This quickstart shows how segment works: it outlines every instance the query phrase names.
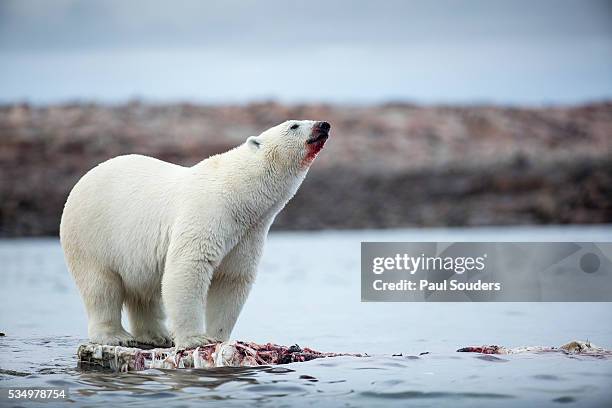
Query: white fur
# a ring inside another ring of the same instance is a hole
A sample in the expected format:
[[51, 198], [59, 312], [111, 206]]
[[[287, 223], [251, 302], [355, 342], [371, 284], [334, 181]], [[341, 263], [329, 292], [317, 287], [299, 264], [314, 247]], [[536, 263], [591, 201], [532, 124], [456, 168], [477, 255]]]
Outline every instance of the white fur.
[[[228, 339], [253, 283], [267, 232], [276, 215], [295, 193], [305, 176], [310, 162], [304, 162], [308, 148], [306, 141], [311, 134], [315, 121], [288, 121], [270, 129], [258, 136], [250, 136], [245, 143], [225, 153], [211, 157], [191, 167], [183, 167], [140, 155], [119, 156], [102, 163], [83, 176], [70, 193], [63, 212], [60, 230], [61, 241], [67, 263], [83, 298], [88, 314], [88, 331], [91, 342], [112, 345], [132, 345], [135, 341], [161, 346], [169, 344], [173, 337], [177, 348], [190, 348], [216, 340]], [[125, 331], [121, 324], [121, 309], [126, 304], [132, 334]], [[167, 313], [173, 336], [164, 327]], [[300, 125], [295, 131], [289, 128], [296, 123]]]

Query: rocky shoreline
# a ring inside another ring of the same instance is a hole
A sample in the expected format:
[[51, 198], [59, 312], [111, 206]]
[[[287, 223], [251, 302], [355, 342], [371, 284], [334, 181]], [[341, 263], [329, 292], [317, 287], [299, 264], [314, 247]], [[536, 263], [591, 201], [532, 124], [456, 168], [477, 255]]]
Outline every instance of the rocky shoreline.
[[0, 106], [0, 237], [56, 235], [63, 204], [70, 189], [83, 174], [98, 163], [119, 154], [139, 153], [189, 166], [210, 155], [228, 150], [249, 136], [287, 119], [323, 119], [333, 124], [332, 136], [297, 195], [280, 215], [274, 225], [275, 229], [390, 228], [421, 226], [447, 226], [590, 223], [612, 223], [612, 101], [572, 107], [516, 108], [489, 106], [456, 107], [448, 106], [425, 107], [406, 104], [390, 104], [375, 106], [299, 105], [286, 106], [275, 103], [258, 103], [230, 106], [156, 105], [135, 102], [119, 106], [76, 104], [40, 107], [19, 104]]

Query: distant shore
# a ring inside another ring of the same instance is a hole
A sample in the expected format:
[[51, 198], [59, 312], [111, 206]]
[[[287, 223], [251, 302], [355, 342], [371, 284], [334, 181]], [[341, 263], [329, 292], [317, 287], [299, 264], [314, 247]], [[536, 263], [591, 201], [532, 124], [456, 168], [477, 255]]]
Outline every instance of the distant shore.
[[327, 119], [332, 125], [332, 135], [297, 195], [278, 217], [273, 228], [287, 230], [303, 229], [392, 228], [423, 226], [445, 226], [612, 223], [612, 101], [572, 107], [512, 108], [490, 106], [424, 107], [407, 104], [350, 107], [335, 105], [284, 105], [269, 103], [229, 106], [203, 106], [184, 104], [162, 106], [134, 103], [118, 106], [79, 104], [37, 107], [20, 104], [0, 106], [0, 237], [56, 235], [63, 204], [70, 189], [83, 174], [98, 163], [119, 154], [138, 153], [185, 165], [191, 165], [213, 154], [228, 150], [248, 137], [287, 119]]

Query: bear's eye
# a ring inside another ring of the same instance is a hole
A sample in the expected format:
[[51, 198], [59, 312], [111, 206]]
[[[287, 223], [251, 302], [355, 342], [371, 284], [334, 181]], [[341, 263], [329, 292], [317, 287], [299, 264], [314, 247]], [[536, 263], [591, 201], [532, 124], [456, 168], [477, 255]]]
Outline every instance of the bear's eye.
[[297, 129], [299, 128], [299, 124], [295, 124], [291, 126], [290, 129], [293, 130]]

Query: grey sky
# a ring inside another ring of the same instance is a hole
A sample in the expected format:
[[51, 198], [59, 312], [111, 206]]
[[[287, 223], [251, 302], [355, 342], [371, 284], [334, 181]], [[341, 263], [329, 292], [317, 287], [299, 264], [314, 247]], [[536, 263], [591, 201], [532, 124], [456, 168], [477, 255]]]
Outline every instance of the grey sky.
[[389, 100], [455, 103], [491, 102], [521, 104], [568, 103], [612, 98], [612, 2], [608, 1], [343, 1], [177, 1], [159, 2], [145, 1], [5, 0], [0, 2], [0, 102], [24, 100], [41, 103], [80, 99], [114, 102], [136, 97], [159, 101], [242, 102], [270, 97], [286, 101], [375, 102]]

